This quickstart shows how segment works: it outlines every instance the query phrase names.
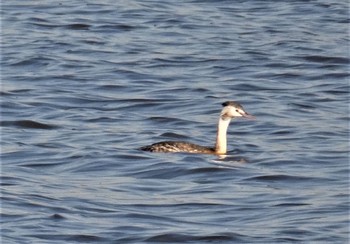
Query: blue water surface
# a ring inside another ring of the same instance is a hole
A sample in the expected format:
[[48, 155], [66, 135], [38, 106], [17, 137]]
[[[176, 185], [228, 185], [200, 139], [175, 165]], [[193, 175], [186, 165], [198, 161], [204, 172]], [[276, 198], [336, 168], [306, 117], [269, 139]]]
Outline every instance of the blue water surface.
[[[2, 1], [1, 98], [1, 237], [2, 243], [225, 243], [349, 243], [349, 2], [344, 0], [286, 1], [259, 0], [219, 1], [182, 0], [178, 1], [113, 1], [109, 0], [95, 1], [28, 1]], [[224, 159], [213, 155], [148, 153], [137, 149], [142, 146], [163, 140], [182, 140], [209, 146], [214, 144], [217, 123], [222, 101], [238, 100], [248, 112], [256, 116], [256, 120], [233, 120], [228, 131], [228, 155]]]

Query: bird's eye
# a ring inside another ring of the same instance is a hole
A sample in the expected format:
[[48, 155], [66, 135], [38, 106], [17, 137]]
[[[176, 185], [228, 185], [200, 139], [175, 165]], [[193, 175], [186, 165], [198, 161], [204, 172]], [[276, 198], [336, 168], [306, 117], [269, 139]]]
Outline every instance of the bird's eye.
[[236, 109], [236, 112], [239, 113], [239, 111], [240, 110]]

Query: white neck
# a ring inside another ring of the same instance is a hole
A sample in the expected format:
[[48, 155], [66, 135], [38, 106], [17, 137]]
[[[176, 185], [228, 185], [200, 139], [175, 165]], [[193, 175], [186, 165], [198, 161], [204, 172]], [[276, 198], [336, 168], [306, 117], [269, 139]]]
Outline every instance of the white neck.
[[215, 149], [215, 153], [220, 154], [225, 154], [227, 151], [227, 131], [229, 124], [231, 120], [230, 118], [222, 118], [222, 116], [221, 115], [218, 123], [218, 127], [216, 140]]

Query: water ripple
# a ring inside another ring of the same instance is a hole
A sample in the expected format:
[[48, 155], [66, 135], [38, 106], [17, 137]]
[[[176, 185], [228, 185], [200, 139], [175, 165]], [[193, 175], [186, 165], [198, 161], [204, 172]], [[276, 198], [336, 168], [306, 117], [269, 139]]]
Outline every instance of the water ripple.
[[20, 120], [16, 121], [2, 121], [0, 122], [0, 126], [11, 126], [23, 128], [36, 129], [55, 129], [59, 128], [58, 126], [54, 125], [47, 124], [34, 121], [30, 120]]
[[[237, 4], [226, 1], [117, 1], [81, 2], [65, 0], [54, 3], [44, 0], [39, 2], [13, 0], [2, 4], [2, 26], [1, 153], [1, 239], [5, 243], [90, 242], [122, 243], [167, 242], [272, 243], [291, 242], [314, 243], [348, 243], [349, 133], [349, 105], [348, 4], [343, 1], [241, 1]], [[224, 158], [213, 155], [175, 154], [154, 154], [138, 150], [141, 146], [164, 140], [182, 140], [209, 146], [214, 145], [221, 103], [228, 100], [238, 100], [257, 120], [233, 119], [228, 131], [228, 155]]]

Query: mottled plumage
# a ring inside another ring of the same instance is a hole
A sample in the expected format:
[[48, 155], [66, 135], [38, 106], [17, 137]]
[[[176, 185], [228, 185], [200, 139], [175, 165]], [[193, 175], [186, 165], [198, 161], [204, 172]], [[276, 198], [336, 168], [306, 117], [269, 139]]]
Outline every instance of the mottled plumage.
[[155, 152], [178, 152], [197, 153], [204, 153], [211, 154], [215, 153], [215, 149], [214, 148], [206, 147], [198, 145], [191, 143], [179, 141], [162, 141], [164, 142], [155, 143], [151, 145], [142, 147], [140, 149], [144, 151]]

